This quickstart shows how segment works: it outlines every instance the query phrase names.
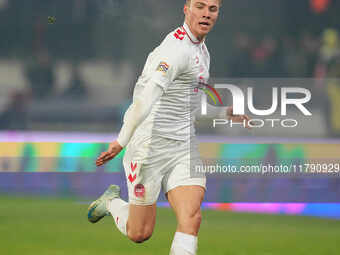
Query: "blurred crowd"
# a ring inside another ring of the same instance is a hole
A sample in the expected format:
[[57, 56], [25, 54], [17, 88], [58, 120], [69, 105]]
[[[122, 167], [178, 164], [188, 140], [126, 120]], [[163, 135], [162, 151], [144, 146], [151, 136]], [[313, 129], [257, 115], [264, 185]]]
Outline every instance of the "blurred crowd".
[[324, 71], [324, 76], [334, 76], [334, 70], [330, 71], [339, 57], [339, 39], [338, 32], [333, 29], [327, 29], [320, 35], [314, 35], [303, 31], [299, 36], [295, 37], [288, 35], [282, 38], [276, 38], [270, 35], [264, 36], [259, 40], [246, 33], [239, 33], [234, 36], [232, 55], [227, 64], [229, 77], [277, 77], [288, 78], [292, 77], [309, 78], [320, 78], [320, 66], [327, 67]]
[[242, 33], [237, 33], [234, 38], [234, 46], [232, 51], [233, 53], [230, 59], [228, 59], [228, 76], [235, 77], [312, 77], [314, 74], [314, 69], [318, 58], [319, 52], [320, 42], [318, 38], [309, 34], [303, 34], [298, 38], [287, 36], [281, 39], [278, 39], [270, 35], [267, 35], [260, 39], [257, 39], [248, 34]]

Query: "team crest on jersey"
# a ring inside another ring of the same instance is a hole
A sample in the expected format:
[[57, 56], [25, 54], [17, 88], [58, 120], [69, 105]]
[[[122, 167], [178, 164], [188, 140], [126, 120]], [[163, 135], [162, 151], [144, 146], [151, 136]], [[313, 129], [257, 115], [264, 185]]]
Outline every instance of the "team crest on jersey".
[[145, 188], [143, 184], [137, 184], [136, 186], [135, 184], [134, 190], [135, 196], [140, 198], [143, 197], [144, 197], [145, 192]]
[[165, 62], [160, 62], [160, 63], [157, 68], [156, 71], [159, 71], [164, 73], [164, 74], [168, 71], [169, 67], [169, 65]]

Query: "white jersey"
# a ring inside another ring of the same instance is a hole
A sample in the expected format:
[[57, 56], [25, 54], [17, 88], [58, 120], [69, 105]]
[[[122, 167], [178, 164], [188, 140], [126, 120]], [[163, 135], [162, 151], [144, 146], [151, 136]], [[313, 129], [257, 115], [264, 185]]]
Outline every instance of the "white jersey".
[[162, 43], [149, 54], [143, 71], [136, 84], [133, 95], [133, 101], [137, 98], [146, 85], [151, 81], [161, 87], [164, 91], [159, 101], [153, 106], [149, 115], [137, 128], [134, 135], [155, 135], [177, 140], [187, 140], [195, 133], [194, 124], [194, 114], [199, 108], [200, 94], [198, 88], [200, 84], [204, 84], [208, 82], [209, 76], [210, 58], [209, 53], [204, 42], [199, 42], [190, 31], [188, 25], [184, 25], [169, 33]]

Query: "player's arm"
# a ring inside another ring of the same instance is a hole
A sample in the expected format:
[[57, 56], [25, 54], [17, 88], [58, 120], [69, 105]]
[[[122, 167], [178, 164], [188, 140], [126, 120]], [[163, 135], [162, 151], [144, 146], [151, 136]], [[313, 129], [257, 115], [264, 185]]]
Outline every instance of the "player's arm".
[[159, 100], [163, 93], [163, 89], [155, 83], [151, 81], [146, 86], [141, 93], [133, 102], [130, 106], [128, 111], [124, 114], [124, 122], [118, 137], [116, 141], [110, 143], [109, 148], [106, 152], [101, 153], [96, 162], [96, 165], [99, 166], [114, 158], [115, 156], [119, 154], [122, 149], [127, 145], [136, 129], [145, 119], [151, 111], [153, 105]]
[[149, 82], [143, 90], [141, 94], [137, 97], [129, 108], [124, 117], [124, 123], [117, 140], [111, 143], [108, 150], [99, 156], [96, 162], [97, 166], [99, 166], [114, 158], [128, 143], [132, 136], [136, 128], [140, 125], [150, 112], [153, 104], [159, 100], [162, 95], [178, 76], [185, 71], [189, 63], [189, 58], [185, 51], [179, 49], [178, 42], [164, 45], [152, 63], [156, 63], [154, 67], [154, 71], [151, 75]]
[[155, 83], [150, 81], [139, 96], [135, 99], [129, 110], [124, 117], [124, 123], [118, 136], [117, 141], [122, 147], [126, 146], [130, 140], [135, 130], [145, 119], [149, 114], [151, 110], [153, 105], [159, 100], [163, 93], [162, 88]]

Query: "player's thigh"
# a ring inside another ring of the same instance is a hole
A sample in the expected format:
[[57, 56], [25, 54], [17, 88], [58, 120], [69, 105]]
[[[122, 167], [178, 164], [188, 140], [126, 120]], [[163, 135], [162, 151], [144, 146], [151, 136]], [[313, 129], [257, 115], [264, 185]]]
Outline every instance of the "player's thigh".
[[140, 205], [130, 204], [129, 207], [129, 215], [127, 225], [127, 231], [131, 233], [135, 233], [146, 236], [151, 236], [152, 233], [155, 225], [156, 219], [156, 203], [155, 203], [151, 205]]
[[167, 197], [170, 204], [174, 211], [175, 211], [176, 215], [180, 216], [184, 213], [186, 215], [191, 214], [200, 209], [204, 196], [205, 192], [205, 189], [201, 186], [195, 185], [191, 185], [189, 186], [179, 186], [171, 190], [167, 193]]
[[204, 197], [206, 185], [206, 178], [204, 174], [197, 174], [190, 169], [196, 164], [200, 164], [201, 162], [199, 155], [197, 144], [192, 141], [178, 141], [176, 151], [177, 149], [176, 157], [173, 161], [172, 169], [166, 175], [162, 182], [163, 189], [167, 194], [168, 200], [176, 215], [178, 223], [177, 231], [196, 235], [198, 232], [201, 220], [201, 212], [200, 207]]
[[174, 163], [172, 170], [164, 177], [162, 182], [163, 190], [166, 192], [168, 200], [176, 214], [179, 221], [188, 217], [200, 215], [200, 207], [204, 197], [206, 186], [206, 176], [203, 174], [197, 174], [192, 171], [191, 172], [192, 166], [191, 162], [202, 162], [197, 155], [193, 152], [188, 153], [185, 149], [182, 152], [179, 148], [179, 152], [182, 153]]
[[152, 141], [150, 137], [134, 137], [127, 147], [123, 161], [127, 182], [129, 201], [129, 215], [127, 225], [128, 236], [133, 240], [139, 240], [139, 241], [147, 239], [151, 235], [154, 228], [156, 216], [156, 204], [161, 188], [161, 180], [163, 176], [159, 170], [161, 166], [152, 162], [153, 155], [150, 152], [149, 146]]

